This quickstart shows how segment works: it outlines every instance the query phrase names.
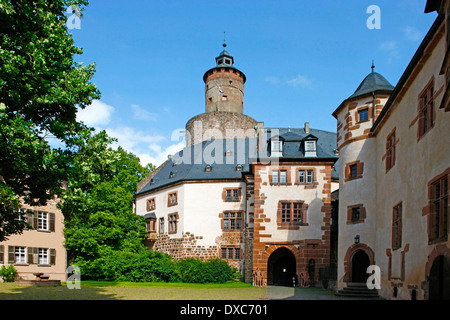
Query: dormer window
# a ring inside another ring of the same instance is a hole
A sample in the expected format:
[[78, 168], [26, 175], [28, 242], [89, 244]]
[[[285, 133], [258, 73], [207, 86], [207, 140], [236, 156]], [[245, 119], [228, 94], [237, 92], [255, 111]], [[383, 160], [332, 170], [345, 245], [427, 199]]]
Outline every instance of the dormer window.
[[279, 140], [272, 140], [271, 143], [271, 156], [274, 157], [280, 157], [282, 156], [283, 146], [283, 142]]
[[317, 155], [317, 138], [315, 137], [316, 136], [310, 135], [304, 139], [304, 145], [305, 157], [316, 157]]

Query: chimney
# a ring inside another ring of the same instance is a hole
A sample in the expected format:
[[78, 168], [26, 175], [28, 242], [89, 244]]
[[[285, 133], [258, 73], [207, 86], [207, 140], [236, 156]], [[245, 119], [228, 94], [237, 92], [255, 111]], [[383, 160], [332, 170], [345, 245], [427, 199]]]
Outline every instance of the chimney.
[[305, 133], [309, 133], [310, 129], [309, 131], [309, 122], [305, 122]]

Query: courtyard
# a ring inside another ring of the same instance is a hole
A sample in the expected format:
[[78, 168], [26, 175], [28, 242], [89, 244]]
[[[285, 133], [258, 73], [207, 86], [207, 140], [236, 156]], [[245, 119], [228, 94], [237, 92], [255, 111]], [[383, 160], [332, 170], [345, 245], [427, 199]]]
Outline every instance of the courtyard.
[[0, 283], [0, 300], [355, 300], [355, 298], [339, 297], [334, 295], [334, 291], [318, 288], [296, 288], [276, 286], [260, 287], [254, 287], [249, 284], [242, 283], [212, 284], [159, 283], [102, 282], [98, 281], [83, 281], [80, 289], [69, 289], [65, 284], [53, 287], [42, 287], [20, 286], [13, 283]]

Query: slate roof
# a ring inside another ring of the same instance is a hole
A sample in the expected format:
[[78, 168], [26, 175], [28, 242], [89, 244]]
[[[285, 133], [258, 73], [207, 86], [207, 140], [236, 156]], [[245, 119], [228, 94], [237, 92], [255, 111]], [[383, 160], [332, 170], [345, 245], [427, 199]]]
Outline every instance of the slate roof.
[[[338, 159], [336, 152], [337, 137], [336, 133], [315, 129], [310, 129], [308, 134], [304, 128], [266, 128], [268, 140], [278, 135], [284, 141], [283, 150], [283, 155], [282, 159], [301, 159], [305, 158], [304, 153], [303, 145], [302, 141], [306, 138], [312, 136], [317, 137], [317, 157], [313, 159]], [[260, 157], [264, 157], [261, 153]]]
[[[267, 153], [256, 154], [257, 138], [246, 138], [244, 139], [227, 139], [207, 140], [193, 146], [187, 147], [182, 150], [165, 163], [151, 180], [136, 193], [137, 195], [184, 181], [207, 180], [242, 180], [242, 174], [250, 172], [250, 163], [260, 157], [264, 157]], [[297, 160], [305, 159], [301, 140], [310, 135], [317, 137], [317, 157], [307, 159], [311, 161], [318, 161], [326, 159], [330, 161], [337, 161], [338, 157], [335, 152], [336, 146], [336, 133], [313, 129], [307, 134], [304, 129], [272, 128], [274, 129], [266, 129], [268, 140], [272, 137], [272, 133], [277, 132], [284, 141], [283, 154], [280, 160]], [[337, 179], [338, 170], [332, 172], [332, 178]], [[210, 165], [210, 171], [206, 170]]]
[[366, 94], [378, 91], [393, 91], [394, 87], [380, 74], [376, 72], [372, 72], [366, 76], [354, 93], [347, 99], [349, 99], [365, 95]]

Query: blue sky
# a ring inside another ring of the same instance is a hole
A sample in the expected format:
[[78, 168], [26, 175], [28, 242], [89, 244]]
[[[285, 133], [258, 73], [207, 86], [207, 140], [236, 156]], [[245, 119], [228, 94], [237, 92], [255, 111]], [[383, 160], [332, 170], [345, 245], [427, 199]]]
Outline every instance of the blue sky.
[[[234, 66], [244, 72], [247, 78], [244, 100], [244, 113], [264, 123], [265, 127], [302, 127], [306, 121], [313, 128], [336, 132], [336, 121], [331, 114], [343, 100], [350, 96], [368, 73], [374, 58], [376, 70], [395, 85], [436, 17], [436, 13], [424, 14], [426, 0], [333, 0], [313, 1], [299, 0], [259, 1], [239, 0], [220, 1], [214, 0], [166, 1], [148, 0], [91, 0], [81, 21], [81, 29], [71, 29], [76, 45], [84, 49], [83, 55], [75, 57], [78, 62], [97, 63], [97, 70], [93, 80], [102, 93], [101, 99], [79, 113], [79, 119], [118, 138], [118, 144], [140, 157], [143, 164], [150, 162], [157, 165], [182, 148], [183, 143], [177, 132], [184, 129], [186, 122], [192, 117], [205, 111], [203, 73], [215, 65], [215, 58], [221, 50], [225, 32], [227, 49], [235, 59]], [[380, 7], [380, 29], [368, 29], [366, 22], [372, 16], [366, 10], [371, 4]]]

